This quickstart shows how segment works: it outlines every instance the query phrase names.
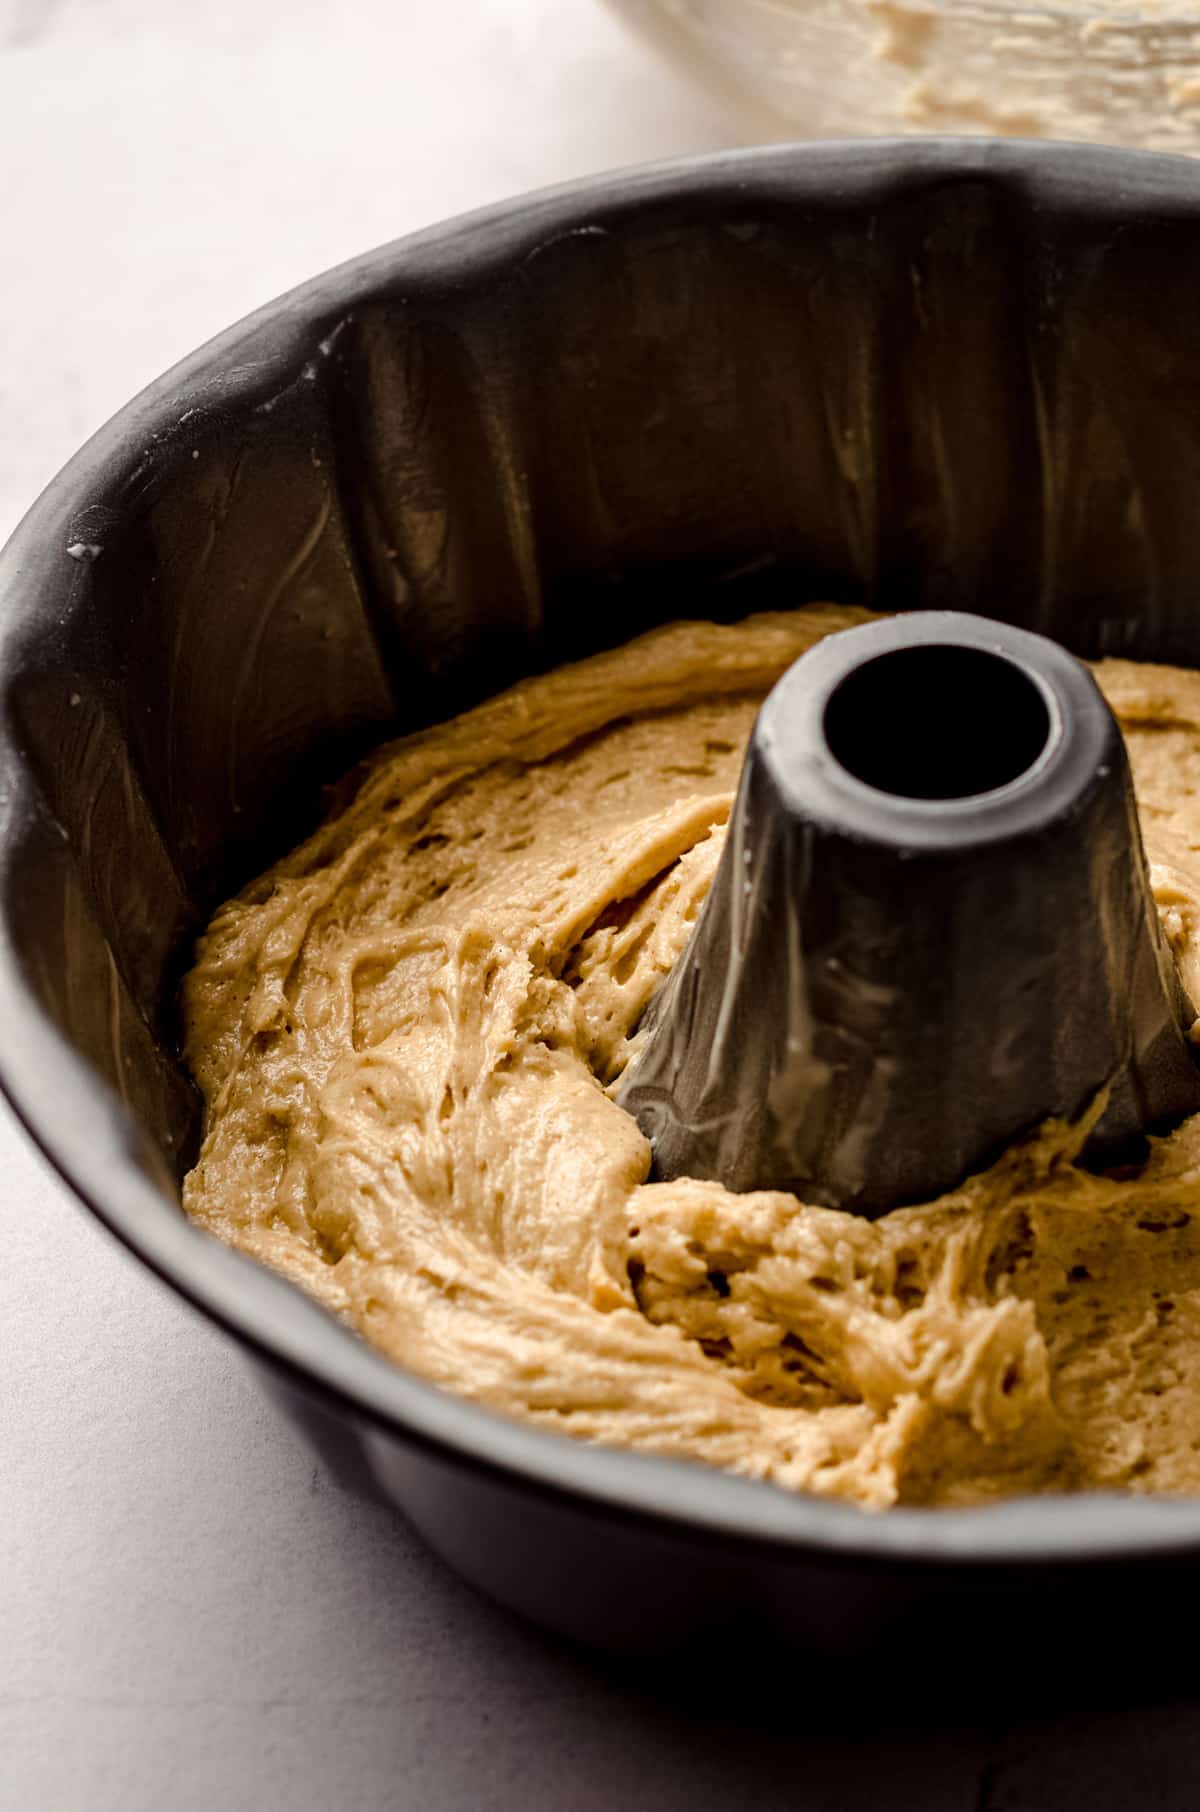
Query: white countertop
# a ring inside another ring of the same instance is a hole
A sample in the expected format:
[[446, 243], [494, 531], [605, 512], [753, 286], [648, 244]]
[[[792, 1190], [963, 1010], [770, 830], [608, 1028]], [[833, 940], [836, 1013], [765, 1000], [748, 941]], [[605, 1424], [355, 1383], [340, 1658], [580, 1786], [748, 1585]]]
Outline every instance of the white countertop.
[[[803, 1683], [785, 1716], [712, 1718], [569, 1653], [476, 1598], [425, 1551], [398, 1518], [343, 1495], [264, 1400], [233, 1350], [90, 1223], [0, 1107], [0, 1812], [206, 1812], [210, 1808], [546, 1812], [798, 1807], [805, 1812], [1041, 1812], [1195, 1808], [1200, 1777], [1200, 1720], [1187, 1705], [999, 1730], [911, 1731], [852, 1706], [843, 1725], [805, 1717]], [[136, 389], [203, 339], [281, 289], [376, 242], [490, 199], [603, 167], [728, 143], [728, 128], [590, 0], [227, 0], [0, 0], [0, 537], [81, 440]]]

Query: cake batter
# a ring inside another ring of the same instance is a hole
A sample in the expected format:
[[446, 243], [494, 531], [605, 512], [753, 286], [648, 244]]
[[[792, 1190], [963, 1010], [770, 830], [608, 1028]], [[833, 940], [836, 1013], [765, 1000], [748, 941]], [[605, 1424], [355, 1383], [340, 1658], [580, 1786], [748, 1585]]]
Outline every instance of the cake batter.
[[[283, 1272], [400, 1365], [492, 1408], [580, 1438], [693, 1459], [869, 1507], [970, 1504], [1019, 1493], [1101, 1488], [1200, 1492], [1200, 1115], [1158, 1142], [1140, 1172], [1097, 1177], [1074, 1163], [1102, 1102], [1073, 1125], [1053, 1122], [950, 1195], [870, 1221], [771, 1192], [734, 1195], [712, 1181], [648, 1182], [650, 1147], [613, 1098], [646, 1005], [682, 950], [715, 869], [749, 731], [764, 696], [789, 664], [824, 634], [867, 619], [864, 611], [813, 606], [728, 626], [685, 622], [526, 683], [454, 720], [381, 750], [343, 810], [213, 918], [184, 987], [186, 1051], [207, 1102], [206, 1138], [183, 1195], [189, 1215], [222, 1239]], [[1127, 739], [1158, 908], [1190, 996], [1200, 1000], [1200, 673], [1108, 660], [1093, 669]]]

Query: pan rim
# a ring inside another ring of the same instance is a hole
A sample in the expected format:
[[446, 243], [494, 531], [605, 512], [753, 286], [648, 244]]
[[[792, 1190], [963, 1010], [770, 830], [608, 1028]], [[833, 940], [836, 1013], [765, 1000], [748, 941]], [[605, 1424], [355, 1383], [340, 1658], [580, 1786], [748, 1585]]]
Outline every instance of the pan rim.
[[[13, 723], [0, 711], [0, 1089], [39, 1148], [84, 1206], [172, 1289], [302, 1390], [338, 1403], [364, 1426], [597, 1514], [649, 1522], [694, 1538], [865, 1567], [1025, 1569], [1127, 1562], [1200, 1551], [1200, 1500], [1098, 1494], [1018, 1499], [964, 1510], [893, 1509], [882, 1513], [729, 1475], [709, 1466], [589, 1444], [517, 1422], [404, 1372], [281, 1279], [192, 1227], [151, 1178], [133, 1122], [54, 1025], [22, 970], [6, 908], [18, 841], [44, 814]], [[1151, 213], [1200, 221], [1200, 166], [1185, 158], [1091, 146], [974, 139], [865, 139], [769, 147], [673, 160], [564, 184], [472, 213], [382, 246], [302, 284], [216, 336], [141, 392], [93, 436], [43, 491], [0, 555], [0, 697], [17, 651], [49, 636], [79, 565], [63, 558], [72, 522], [100, 496], [135, 495], [169, 467], [186, 419], [268, 397], [352, 308], [386, 294], [489, 281], [568, 233], [606, 231], [653, 212], [775, 205], [818, 211], [829, 196], [881, 209], [898, 196], [953, 181], [975, 181], [1004, 190], [1028, 210], [1066, 225], [1129, 221]]]

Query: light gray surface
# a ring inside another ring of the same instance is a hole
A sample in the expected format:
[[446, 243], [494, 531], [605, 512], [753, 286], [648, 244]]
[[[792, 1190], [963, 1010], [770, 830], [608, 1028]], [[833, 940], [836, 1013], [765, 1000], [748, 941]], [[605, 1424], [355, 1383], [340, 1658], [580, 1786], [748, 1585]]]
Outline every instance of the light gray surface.
[[[209, 1808], [413, 1808], [415, 1812], [800, 1807], [806, 1812], [1039, 1812], [1193, 1808], [1200, 1797], [1200, 1722], [1186, 1705], [1012, 1728], [906, 1731], [873, 1705], [850, 1706], [842, 1723], [807, 1711], [805, 1684], [757, 1720], [682, 1703], [569, 1654], [481, 1602], [437, 1564], [394, 1517], [342, 1495], [260, 1398], [233, 1351], [87, 1222], [0, 1107], [0, 1812], [200, 1812]], [[186, 10], [175, 0], [0, 0], [0, 536], [86, 433], [167, 363], [275, 291], [374, 242], [479, 202], [591, 169], [726, 142], [723, 122], [680, 88], [588, 0], [356, 0], [344, 25], [325, 0], [218, 0]], [[713, 1655], [712, 1681], [753, 1678], [753, 1656]]]

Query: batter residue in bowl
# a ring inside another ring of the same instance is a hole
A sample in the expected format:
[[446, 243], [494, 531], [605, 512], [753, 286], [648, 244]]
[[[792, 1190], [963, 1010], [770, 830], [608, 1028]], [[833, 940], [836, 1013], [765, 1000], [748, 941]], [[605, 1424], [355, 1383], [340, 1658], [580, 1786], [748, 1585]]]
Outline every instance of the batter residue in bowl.
[[[208, 1101], [206, 1137], [184, 1201], [195, 1221], [295, 1280], [399, 1364], [492, 1407], [582, 1438], [684, 1456], [869, 1506], [972, 1503], [1014, 1493], [1096, 1487], [1200, 1491], [1200, 1116], [1156, 1143], [1138, 1175], [1098, 1177], [1075, 1166], [1088, 1126], [1053, 1123], [950, 1196], [869, 1222], [776, 1193], [732, 1194], [710, 1181], [647, 1182], [649, 1147], [613, 1097], [647, 1002], [682, 950], [715, 868], [750, 726], [766, 691], [805, 647], [867, 613], [816, 606], [728, 627], [688, 622], [529, 682], [451, 722], [383, 749], [343, 811], [214, 917], [185, 986], [187, 1055]], [[1094, 669], [1128, 739], [1157, 904], [1192, 998], [1200, 998], [1200, 673], [1108, 660]]]

